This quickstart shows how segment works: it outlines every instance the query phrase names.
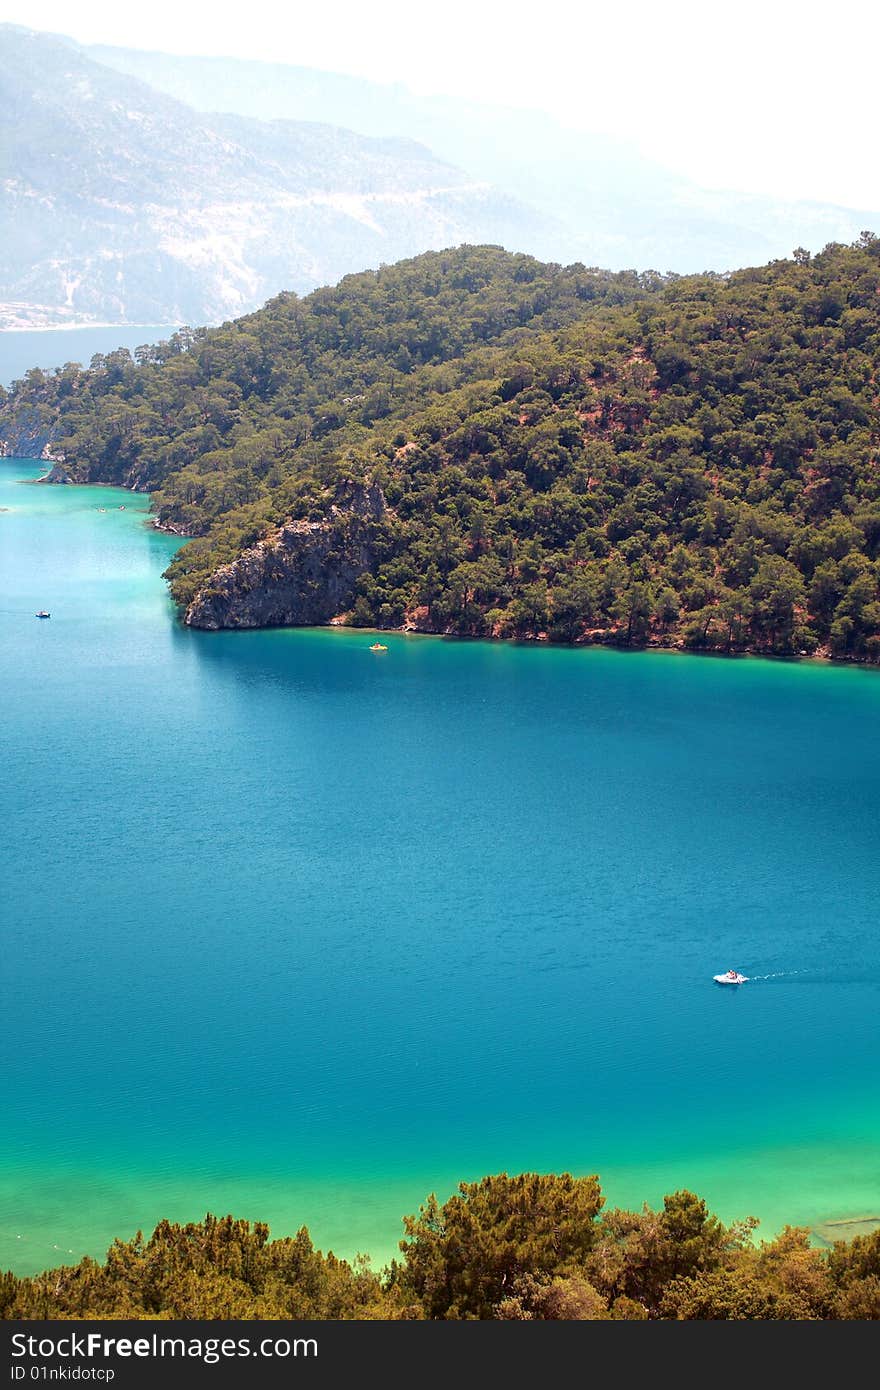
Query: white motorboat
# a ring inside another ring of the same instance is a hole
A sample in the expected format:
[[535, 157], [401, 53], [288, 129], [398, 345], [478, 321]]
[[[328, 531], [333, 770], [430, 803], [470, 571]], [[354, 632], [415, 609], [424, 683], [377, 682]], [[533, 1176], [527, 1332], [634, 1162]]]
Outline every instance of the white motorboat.
[[715, 982], [721, 985], [739, 985], [748, 981], [748, 977], [732, 969], [723, 974], [715, 975], [713, 978]]

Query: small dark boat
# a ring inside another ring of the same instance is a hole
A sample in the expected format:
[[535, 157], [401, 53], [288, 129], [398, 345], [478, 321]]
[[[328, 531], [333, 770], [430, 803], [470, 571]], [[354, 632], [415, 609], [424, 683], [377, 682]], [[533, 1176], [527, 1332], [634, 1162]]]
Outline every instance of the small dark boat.
[[39, 619], [49, 619], [51, 615], [48, 611], [44, 610], [40, 610], [35, 616]]

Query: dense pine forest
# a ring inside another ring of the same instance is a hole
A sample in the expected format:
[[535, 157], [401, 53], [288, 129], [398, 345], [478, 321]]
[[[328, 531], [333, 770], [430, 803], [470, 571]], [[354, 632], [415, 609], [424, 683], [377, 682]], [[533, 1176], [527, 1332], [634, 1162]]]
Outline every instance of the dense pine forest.
[[[858, 242], [724, 276], [660, 277], [547, 265], [491, 247], [462, 247], [353, 277], [303, 298], [282, 294], [257, 313], [214, 330], [183, 332], [157, 348], [120, 352], [50, 374], [32, 371], [0, 400], [0, 439], [11, 454], [27, 439], [61, 460], [68, 477], [150, 489], [159, 523], [190, 537], [168, 570], [172, 593], [191, 622], [217, 626], [338, 619], [360, 625], [481, 636], [645, 644], [880, 661], [880, 238], [865, 232]], [[302, 604], [302, 583], [284, 609], [253, 589], [283, 586], [322, 527], [328, 538], [320, 563], [338, 580], [321, 595], [321, 575], [309, 571], [310, 601]], [[378, 501], [356, 519], [349, 512], [358, 488]]]
[[103, 1265], [91, 1259], [30, 1278], [0, 1275], [0, 1314], [7, 1319], [154, 1318], [226, 1319], [507, 1319], [511, 1320], [880, 1319], [880, 1230], [822, 1251], [811, 1246], [807, 1229], [788, 1227], [773, 1241], [756, 1243], [752, 1219], [725, 1227], [696, 1195], [684, 1190], [666, 1197], [660, 1210], [604, 1210], [598, 1179], [568, 1175], [501, 1174], [464, 1185], [442, 1206], [431, 1196], [416, 1216], [405, 1217], [400, 1259], [378, 1274], [364, 1258], [350, 1262], [316, 1251], [305, 1227], [293, 1237], [270, 1240], [268, 1226], [226, 1217], [183, 1226], [162, 1222], [150, 1236], [112, 1244]]

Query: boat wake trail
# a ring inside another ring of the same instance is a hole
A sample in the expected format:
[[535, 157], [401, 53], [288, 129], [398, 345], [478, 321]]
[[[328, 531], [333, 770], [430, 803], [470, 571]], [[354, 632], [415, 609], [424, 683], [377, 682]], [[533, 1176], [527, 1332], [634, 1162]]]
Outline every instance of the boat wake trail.
[[801, 969], [785, 971], [781, 971], [764, 974], [753, 975], [749, 977], [749, 981], [761, 981], [768, 980], [807, 973], [810, 973], [808, 969]]

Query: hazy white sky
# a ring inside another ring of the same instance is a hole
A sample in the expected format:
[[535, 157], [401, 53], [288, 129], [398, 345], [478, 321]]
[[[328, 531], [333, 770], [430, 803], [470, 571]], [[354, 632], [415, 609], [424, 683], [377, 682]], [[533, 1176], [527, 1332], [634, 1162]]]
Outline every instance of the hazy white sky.
[[571, 125], [631, 137], [647, 154], [708, 184], [880, 209], [880, 162], [877, 157], [880, 50], [880, 0], [844, 0], [836, 5], [805, 0], [613, 0], [522, 4], [520, 0], [444, 0], [433, 6], [410, 0], [342, 0], [284, 5], [283, 1], [155, 0], [137, 6], [109, 0], [0, 0], [1, 18], [89, 41], [191, 54], [230, 55], [298, 64], [407, 84], [424, 93], [442, 93], [548, 110]]

